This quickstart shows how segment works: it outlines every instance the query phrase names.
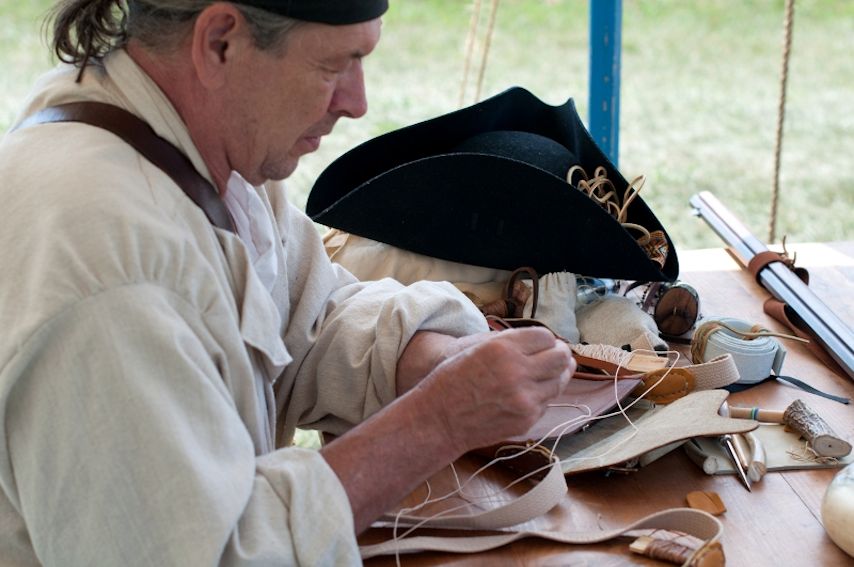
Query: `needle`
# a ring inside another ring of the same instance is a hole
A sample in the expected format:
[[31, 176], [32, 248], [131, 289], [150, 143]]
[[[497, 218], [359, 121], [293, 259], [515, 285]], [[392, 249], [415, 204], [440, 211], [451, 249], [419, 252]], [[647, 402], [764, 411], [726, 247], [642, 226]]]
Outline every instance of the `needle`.
[[731, 435], [727, 434], [727, 435], [722, 436], [720, 441], [726, 450], [729, 456], [732, 461], [739, 476], [748, 491], [751, 491], [751, 484], [740, 461]]

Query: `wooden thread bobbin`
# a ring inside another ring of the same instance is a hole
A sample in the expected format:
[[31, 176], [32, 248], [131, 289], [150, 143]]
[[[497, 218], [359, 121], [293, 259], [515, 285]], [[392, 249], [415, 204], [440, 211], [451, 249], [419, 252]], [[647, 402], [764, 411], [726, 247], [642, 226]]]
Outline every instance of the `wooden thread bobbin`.
[[656, 303], [653, 316], [660, 332], [665, 336], [678, 337], [688, 332], [695, 324], [699, 315], [699, 296], [695, 289], [689, 285], [681, 282], [667, 286]]

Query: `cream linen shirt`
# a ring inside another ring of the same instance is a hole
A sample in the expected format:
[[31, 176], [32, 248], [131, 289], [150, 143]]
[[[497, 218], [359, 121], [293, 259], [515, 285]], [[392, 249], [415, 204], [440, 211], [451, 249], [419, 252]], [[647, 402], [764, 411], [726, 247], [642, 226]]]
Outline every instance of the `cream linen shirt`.
[[[270, 291], [263, 285], [239, 236], [212, 227], [200, 209], [162, 172], [111, 133], [85, 124], [43, 124], [7, 134], [0, 143], [0, 329], [0, 565], [346, 565], [360, 562], [348, 500], [339, 480], [317, 452], [286, 447], [297, 425], [342, 433], [394, 399], [396, 360], [416, 329], [435, 330], [458, 336], [487, 328], [472, 304], [448, 284], [421, 283], [406, 287], [389, 280], [364, 284], [327, 259], [314, 226], [304, 214], [287, 203], [280, 183], [255, 188], [275, 228], [278, 276]], [[20, 119], [43, 107], [80, 99], [114, 103], [142, 117], [162, 136], [181, 148], [204, 176], [210, 176], [177, 113], [160, 90], [122, 50], [86, 71], [82, 84], [74, 84], [75, 70], [62, 66], [40, 80]]]

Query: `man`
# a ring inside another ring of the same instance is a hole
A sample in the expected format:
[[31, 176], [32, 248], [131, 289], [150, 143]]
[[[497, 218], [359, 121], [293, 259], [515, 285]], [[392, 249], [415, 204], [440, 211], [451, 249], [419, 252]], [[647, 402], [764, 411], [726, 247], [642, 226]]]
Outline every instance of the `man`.
[[[74, 101], [102, 101], [131, 111], [181, 150], [218, 191], [235, 225], [235, 232], [216, 228], [173, 180], [111, 132], [81, 123], [46, 123], [13, 128], [0, 145], [0, 190], [6, 216], [0, 228], [0, 440], [0, 565], [73, 565], [346, 564], [359, 562], [355, 535], [430, 475], [465, 452], [525, 431], [567, 383], [576, 366], [566, 346], [539, 328], [489, 335], [479, 314], [451, 285], [422, 283], [404, 288], [390, 280], [364, 284], [328, 261], [311, 221], [286, 202], [281, 183], [342, 117], [357, 118], [367, 112], [361, 63], [378, 42], [385, 1], [248, 0], [231, 4], [191, 0], [130, 0], [126, 20], [113, 0], [68, 0], [56, 7], [54, 46], [66, 63], [40, 80], [17, 124], [43, 108]], [[286, 447], [296, 426], [318, 428], [340, 436], [318, 452]]]

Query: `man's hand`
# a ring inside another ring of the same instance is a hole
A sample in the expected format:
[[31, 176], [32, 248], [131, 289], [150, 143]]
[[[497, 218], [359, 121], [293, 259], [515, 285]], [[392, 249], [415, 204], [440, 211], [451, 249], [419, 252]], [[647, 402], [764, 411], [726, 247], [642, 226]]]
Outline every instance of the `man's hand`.
[[448, 357], [411, 393], [422, 398], [422, 403], [433, 404], [445, 424], [447, 438], [460, 454], [472, 449], [489, 445], [526, 432], [545, 412], [548, 402], [563, 392], [576, 368], [576, 364], [567, 345], [545, 329], [532, 327], [492, 333], [486, 336], [478, 336], [454, 355]]
[[[377, 516], [391, 508], [419, 483], [469, 450], [490, 445], [525, 432], [543, 415], [549, 401], [563, 391], [575, 370], [576, 364], [567, 345], [557, 339], [546, 329], [533, 327], [484, 334], [458, 339], [432, 333], [418, 333], [406, 350], [415, 357], [398, 366], [398, 391], [407, 392], [365, 422], [321, 449], [321, 453], [339, 477], [350, 499], [357, 532], [362, 532]], [[411, 381], [401, 379], [401, 368]]]

